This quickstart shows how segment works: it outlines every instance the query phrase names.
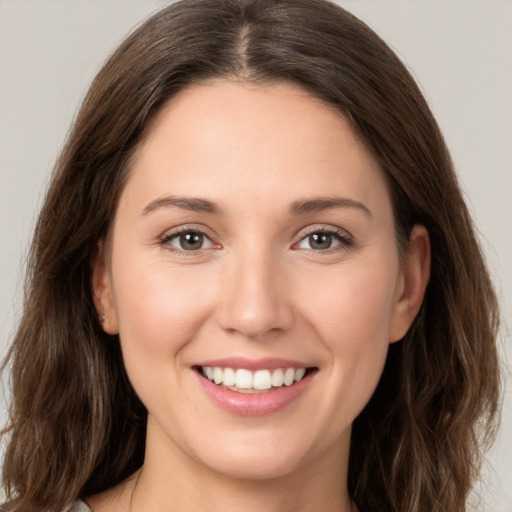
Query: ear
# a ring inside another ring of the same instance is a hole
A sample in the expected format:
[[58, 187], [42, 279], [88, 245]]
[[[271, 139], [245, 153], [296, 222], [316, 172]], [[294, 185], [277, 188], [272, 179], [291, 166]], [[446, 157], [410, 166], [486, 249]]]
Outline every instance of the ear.
[[412, 324], [421, 307], [430, 275], [431, 254], [429, 234], [425, 227], [420, 225], [415, 225], [410, 234], [409, 243], [403, 264], [401, 278], [399, 284], [390, 327], [389, 343], [402, 339]]
[[111, 279], [104, 242], [100, 241], [98, 245], [97, 253], [92, 262], [92, 286], [93, 298], [100, 323], [104, 331], [109, 334], [113, 335], [119, 332], [116, 312], [111, 283]]

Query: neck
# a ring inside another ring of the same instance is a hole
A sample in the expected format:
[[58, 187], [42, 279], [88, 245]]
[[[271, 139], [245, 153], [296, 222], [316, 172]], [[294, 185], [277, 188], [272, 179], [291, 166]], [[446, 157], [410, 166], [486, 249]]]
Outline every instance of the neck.
[[353, 512], [346, 485], [347, 477], [348, 447], [342, 442], [338, 450], [332, 450], [316, 460], [309, 460], [292, 472], [270, 478], [242, 478], [217, 472], [203, 465], [174, 446], [167, 450], [162, 450], [161, 442], [153, 444], [152, 436], [148, 435], [145, 462], [136, 481], [134, 480], [131, 501], [132, 512], [158, 512], [170, 510], [193, 510], [197, 512], [261, 512], [281, 512], [285, 510], [294, 510], [294, 512]]

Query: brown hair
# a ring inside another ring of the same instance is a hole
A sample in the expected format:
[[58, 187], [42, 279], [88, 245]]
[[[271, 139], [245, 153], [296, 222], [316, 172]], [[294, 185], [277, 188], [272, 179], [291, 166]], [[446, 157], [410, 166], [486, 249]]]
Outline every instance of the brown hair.
[[107, 233], [135, 151], [156, 111], [172, 96], [195, 81], [229, 76], [257, 83], [292, 81], [348, 116], [359, 135], [378, 160], [391, 186], [399, 243], [405, 244], [413, 224], [423, 224], [429, 231], [432, 249], [431, 278], [422, 309], [404, 340], [391, 346], [385, 370], [374, 396], [354, 423], [349, 468], [349, 493], [361, 511], [433, 512], [465, 510], [466, 497], [478, 472], [481, 444], [492, 437], [499, 400], [499, 376], [495, 342], [498, 322], [497, 303], [466, 206], [463, 201], [440, 130], [414, 80], [389, 47], [364, 24], [336, 5], [323, 0], [189, 0], [171, 5], [148, 20], [122, 43], [94, 80], [59, 159], [36, 228], [30, 256], [23, 314], [7, 360], [12, 369], [12, 404], [3, 474], [8, 500], [3, 510], [59, 510], [73, 499], [109, 488], [128, 476], [143, 463], [146, 413], [125, 375], [118, 339], [102, 332], [91, 296], [91, 262], [99, 242]]

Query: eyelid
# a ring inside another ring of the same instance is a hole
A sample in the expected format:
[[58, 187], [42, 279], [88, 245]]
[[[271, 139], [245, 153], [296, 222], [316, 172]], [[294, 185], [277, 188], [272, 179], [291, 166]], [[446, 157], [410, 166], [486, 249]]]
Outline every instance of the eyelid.
[[[203, 226], [193, 225], [182, 225], [166, 230], [159, 238], [159, 244], [172, 252], [190, 256], [202, 254], [213, 249], [219, 249], [223, 246], [216, 242], [209, 229]], [[296, 236], [299, 239], [290, 247], [295, 250], [303, 250], [313, 252], [316, 254], [328, 254], [334, 252], [345, 250], [354, 244], [354, 240], [352, 235], [348, 231], [337, 226], [321, 224], [309, 226], [299, 232]], [[206, 238], [212, 245], [204, 249], [192, 250], [183, 250], [169, 244], [169, 241], [183, 233], [192, 232], [200, 234]], [[322, 233], [334, 236], [340, 242], [333, 247], [325, 250], [313, 249], [302, 249], [297, 246], [309, 236], [316, 233]]]
[[[344, 250], [350, 247], [354, 244], [353, 236], [346, 230], [336, 226], [330, 225], [313, 225], [300, 232], [298, 241], [293, 244], [292, 249], [299, 250], [304, 250], [320, 254], [327, 254], [338, 251]], [[297, 246], [309, 236], [316, 233], [328, 234], [334, 236], [340, 243], [335, 246], [325, 250], [311, 249], [302, 249]]]
[[[221, 247], [218, 243], [214, 241], [213, 237], [206, 228], [195, 225], [182, 225], [166, 230], [159, 238], [159, 244], [164, 247], [168, 251], [188, 256], [192, 256], [202, 254], [212, 249], [217, 249]], [[192, 250], [184, 250], [172, 245], [168, 242], [184, 233], [188, 233], [189, 232], [198, 233], [206, 238], [211, 243], [210, 247], [199, 249], [194, 251]]]

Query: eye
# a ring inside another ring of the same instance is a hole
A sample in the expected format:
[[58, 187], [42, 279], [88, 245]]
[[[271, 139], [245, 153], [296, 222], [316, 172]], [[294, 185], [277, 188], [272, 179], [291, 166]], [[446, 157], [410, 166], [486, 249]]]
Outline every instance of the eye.
[[171, 246], [172, 250], [192, 252], [210, 248], [214, 246], [213, 242], [203, 233], [195, 230], [188, 230], [168, 235], [162, 239], [162, 244], [169, 246]]
[[351, 245], [351, 239], [344, 233], [336, 231], [320, 230], [316, 230], [308, 234], [297, 243], [295, 248], [317, 251], [326, 251], [337, 248], [347, 247]]

